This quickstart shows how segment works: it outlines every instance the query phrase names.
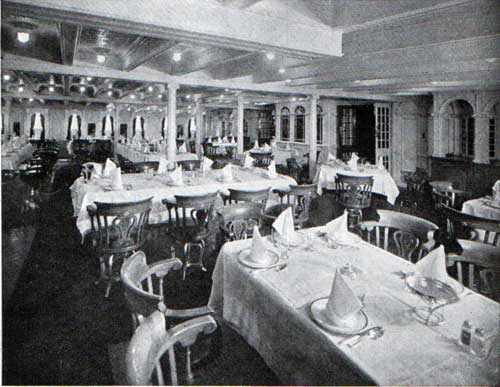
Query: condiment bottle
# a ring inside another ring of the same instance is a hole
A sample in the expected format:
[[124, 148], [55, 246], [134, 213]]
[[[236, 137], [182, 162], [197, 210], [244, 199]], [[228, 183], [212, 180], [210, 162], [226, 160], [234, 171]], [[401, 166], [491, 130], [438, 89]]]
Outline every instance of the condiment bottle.
[[486, 342], [484, 330], [480, 328], [477, 328], [474, 333], [474, 334], [471, 339], [471, 352], [480, 357], [485, 357], [487, 353], [487, 344]]
[[465, 320], [462, 325], [462, 327], [460, 337], [460, 343], [465, 346], [469, 347], [471, 345], [472, 331], [472, 327], [471, 323], [467, 320]]

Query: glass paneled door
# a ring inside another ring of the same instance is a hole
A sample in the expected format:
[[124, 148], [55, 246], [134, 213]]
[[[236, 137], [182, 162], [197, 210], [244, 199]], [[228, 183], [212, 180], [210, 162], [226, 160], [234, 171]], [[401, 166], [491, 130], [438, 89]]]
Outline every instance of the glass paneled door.
[[384, 165], [387, 170], [391, 172], [392, 163], [391, 162], [391, 154], [390, 150], [392, 130], [392, 125], [391, 108], [389, 104], [375, 104], [375, 121], [376, 133], [375, 131], [376, 158], [377, 162], [380, 157], [383, 157]]

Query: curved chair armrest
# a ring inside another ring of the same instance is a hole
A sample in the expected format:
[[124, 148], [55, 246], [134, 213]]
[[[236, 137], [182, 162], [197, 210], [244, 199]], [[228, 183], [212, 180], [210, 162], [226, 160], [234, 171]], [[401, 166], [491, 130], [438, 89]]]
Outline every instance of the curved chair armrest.
[[181, 260], [177, 258], [172, 258], [164, 260], [148, 265], [147, 271], [143, 274], [143, 278], [146, 278], [154, 274], [156, 277], [161, 278], [168, 274], [169, 271], [173, 270], [177, 270], [181, 269], [183, 264]]
[[166, 308], [164, 314], [166, 318], [172, 318], [183, 319], [192, 318], [200, 316], [209, 315], [214, 314], [214, 312], [211, 308], [207, 306], [194, 308], [184, 309], [178, 309], [180, 310]]

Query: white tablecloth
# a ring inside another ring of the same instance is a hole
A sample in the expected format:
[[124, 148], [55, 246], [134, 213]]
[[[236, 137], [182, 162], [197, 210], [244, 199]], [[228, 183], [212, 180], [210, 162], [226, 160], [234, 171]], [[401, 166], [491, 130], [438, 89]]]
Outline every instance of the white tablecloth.
[[479, 199], [474, 199], [464, 202], [462, 206], [462, 212], [471, 215], [487, 219], [496, 220], [500, 221], [500, 203], [497, 203], [487, 198], [477, 198]]
[[168, 220], [168, 213], [161, 201], [165, 199], [173, 200], [176, 194], [188, 194], [193, 195], [210, 193], [218, 190], [225, 194], [229, 194], [228, 188], [255, 190], [263, 189], [267, 187], [285, 189], [291, 184], [296, 184], [295, 179], [281, 175], [273, 179], [268, 178], [264, 169], [256, 168], [250, 170], [234, 167], [234, 181], [227, 183], [220, 182], [221, 170], [212, 170], [204, 173], [200, 171], [192, 172], [184, 172], [184, 186], [172, 186], [168, 184], [168, 179], [166, 175], [159, 175], [155, 176], [144, 174], [122, 174], [122, 183], [127, 189], [112, 192], [109, 187], [111, 183], [110, 179], [102, 178], [85, 184], [82, 177], [78, 178], [71, 187], [74, 214], [77, 218], [76, 224], [82, 235], [91, 230], [91, 225], [87, 210], [87, 206], [97, 201], [114, 203], [119, 202], [135, 201], [153, 197], [153, 208], [150, 215], [149, 223], [157, 223]]
[[[145, 153], [141, 151], [134, 149], [130, 146], [126, 144], [119, 144], [119, 142], [116, 146], [117, 153], [129, 160], [135, 163], [138, 162], [155, 161], [159, 161], [160, 157], [166, 157], [165, 153]], [[193, 153], [189, 153], [177, 153], [176, 157], [176, 161], [197, 160], [198, 156]]]
[[345, 164], [340, 162], [335, 162], [331, 164], [324, 164], [319, 167], [313, 181], [318, 185], [318, 192], [322, 188], [335, 189], [335, 181], [337, 173], [356, 176], [373, 176], [374, 178], [372, 192], [386, 196], [389, 203], [394, 204], [399, 194], [399, 190], [394, 180], [386, 169], [381, 170], [372, 165], [366, 165], [360, 166], [358, 171], [349, 170]]
[[[480, 361], [460, 347], [457, 341], [464, 319], [470, 320], [474, 327], [483, 327], [488, 334], [498, 329], [500, 307], [498, 303], [474, 293], [442, 309], [446, 323], [435, 327], [423, 325], [414, 319], [408, 311], [420, 301], [417, 296], [407, 291], [403, 280], [396, 272], [414, 270], [414, 265], [374, 246], [361, 242], [355, 247], [332, 249], [316, 233], [320, 228], [303, 230], [314, 234], [314, 251], [306, 251], [302, 246], [289, 251], [289, 266], [283, 271], [254, 271], [243, 266], [237, 259], [239, 252], [251, 246], [251, 240], [226, 243], [220, 252], [213, 275], [213, 284], [209, 304], [256, 349], [285, 385], [341, 385], [364, 384], [399, 385], [497, 385], [500, 377], [498, 371], [499, 347], [488, 360]], [[367, 340], [353, 348], [337, 344], [341, 338], [318, 327], [309, 316], [309, 304], [315, 299], [329, 295], [335, 270], [354, 258], [356, 265], [362, 269], [362, 274], [353, 280], [344, 277], [358, 296], [364, 295], [365, 311], [369, 320], [369, 326], [383, 326], [386, 334], [378, 340]]]
[[2, 154], [1, 167], [4, 170], [15, 170], [22, 162], [31, 158], [34, 150], [33, 146], [29, 143], [19, 148], [8, 153], [4, 156], [4, 150], [2, 150]]

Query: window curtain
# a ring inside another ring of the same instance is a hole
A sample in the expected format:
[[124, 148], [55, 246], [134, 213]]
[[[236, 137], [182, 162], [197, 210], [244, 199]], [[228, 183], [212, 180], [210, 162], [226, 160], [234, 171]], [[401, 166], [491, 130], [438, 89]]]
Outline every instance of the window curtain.
[[143, 117], [139, 116], [138, 116], [134, 118], [133, 123], [133, 137], [137, 136], [136, 135], [137, 129], [140, 131], [140, 135], [143, 140], [145, 137], [144, 127], [144, 123], [145, 121]]
[[105, 132], [106, 128], [106, 118], [109, 117], [109, 119], [111, 127], [111, 136], [113, 139], [114, 135], [114, 119], [112, 116], [108, 115], [106, 115], [102, 120], [102, 126], [101, 133], [102, 137], [104, 137], [106, 136]]
[[79, 140], [81, 137], [81, 126], [82, 120], [80, 115], [72, 114], [69, 118], [68, 123], [67, 134], [66, 138], [68, 141], [72, 139], [71, 131], [72, 127], [75, 123], [75, 116], [76, 118], [77, 132], [77, 136]]
[[37, 115], [40, 117], [40, 122], [42, 131], [41, 133], [40, 140], [43, 141], [45, 140], [45, 117], [40, 113], [36, 113], [31, 116], [30, 134], [30, 138], [34, 138], [34, 129], [36, 121]]
[[166, 117], [165, 116], [162, 120], [162, 122], [161, 135], [163, 139], [166, 137], [167, 127], [168, 122]]

